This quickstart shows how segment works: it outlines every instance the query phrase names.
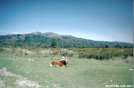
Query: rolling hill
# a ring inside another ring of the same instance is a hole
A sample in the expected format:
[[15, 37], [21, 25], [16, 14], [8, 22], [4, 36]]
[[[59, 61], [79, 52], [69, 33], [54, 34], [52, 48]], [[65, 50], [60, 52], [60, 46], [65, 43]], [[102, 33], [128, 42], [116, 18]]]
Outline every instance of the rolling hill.
[[103, 47], [107, 45], [109, 47], [113, 47], [118, 45], [119, 46], [128, 47], [132, 47], [133, 45], [133, 44], [125, 42], [120, 42], [116, 41], [118, 42], [101, 41], [96, 41], [88, 39], [79, 38], [69, 35], [62, 35], [51, 32], [42, 33], [40, 32], [32, 32], [34, 33], [22, 34], [18, 34], [4, 35], [0, 35], [0, 46], [9, 47], [26, 46], [41, 46], [39, 45], [46, 47], [50, 47], [53, 41], [56, 42], [56, 47], [66, 47], [64, 48], [71, 47]]

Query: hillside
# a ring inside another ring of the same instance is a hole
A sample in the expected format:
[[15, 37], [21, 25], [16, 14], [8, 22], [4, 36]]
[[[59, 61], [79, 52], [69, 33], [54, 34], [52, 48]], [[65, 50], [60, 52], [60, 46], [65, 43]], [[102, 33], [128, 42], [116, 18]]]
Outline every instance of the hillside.
[[0, 35], [0, 46], [9, 47], [25, 46], [36, 46], [40, 45], [45, 47], [49, 47], [52, 43], [54, 41], [55, 41], [57, 46], [55, 47], [66, 47], [64, 48], [69, 47], [103, 47], [107, 45], [108, 47], [112, 47], [118, 45], [128, 47], [132, 47], [133, 45], [134, 44], [123, 42], [116, 42], [100, 41], [96, 41], [87, 39], [79, 38], [69, 35], [62, 35], [50, 32], [43, 33], [39, 32], [35, 32], [31, 33], [25, 34], [20, 34], [4, 35]]

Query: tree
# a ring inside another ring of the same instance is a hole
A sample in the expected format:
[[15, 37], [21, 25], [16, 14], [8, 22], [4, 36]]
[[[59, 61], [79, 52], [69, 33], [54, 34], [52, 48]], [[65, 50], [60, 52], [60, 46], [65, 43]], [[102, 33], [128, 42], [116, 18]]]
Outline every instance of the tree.
[[105, 48], [108, 48], [110, 46], [106, 45], [105, 44]]
[[52, 41], [51, 46], [52, 48], [56, 48], [57, 44], [57, 42], [56, 41]]
[[118, 44], [113, 47], [117, 48], [121, 48], [123, 47], [119, 44]]

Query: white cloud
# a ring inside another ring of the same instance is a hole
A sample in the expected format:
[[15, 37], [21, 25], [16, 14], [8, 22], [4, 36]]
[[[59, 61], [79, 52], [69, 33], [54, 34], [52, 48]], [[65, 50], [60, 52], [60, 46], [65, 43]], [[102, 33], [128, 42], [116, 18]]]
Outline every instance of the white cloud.
[[27, 32], [17, 31], [5, 30], [0, 30], [0, 35], [13, 34], [24, 34], [29, 33], [31, 32]]

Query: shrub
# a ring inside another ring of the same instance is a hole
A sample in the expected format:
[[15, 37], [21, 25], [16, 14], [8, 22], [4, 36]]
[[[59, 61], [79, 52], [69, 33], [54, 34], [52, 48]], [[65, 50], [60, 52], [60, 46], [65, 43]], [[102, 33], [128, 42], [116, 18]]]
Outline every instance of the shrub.
[[0, 48], [0, 52], [3, 52], [4, 50], [1, 46]]
[[126, 59], [128, 56], [133, 56], [133, 49], [131, 48], [82, 48], [84, 49], [79, 49], [77, 50], [79, 58], [87, 58], [88, 59], [93, 58], [101, 60], [104, 59], [110, 59], [114, 57], [121, 57]]

